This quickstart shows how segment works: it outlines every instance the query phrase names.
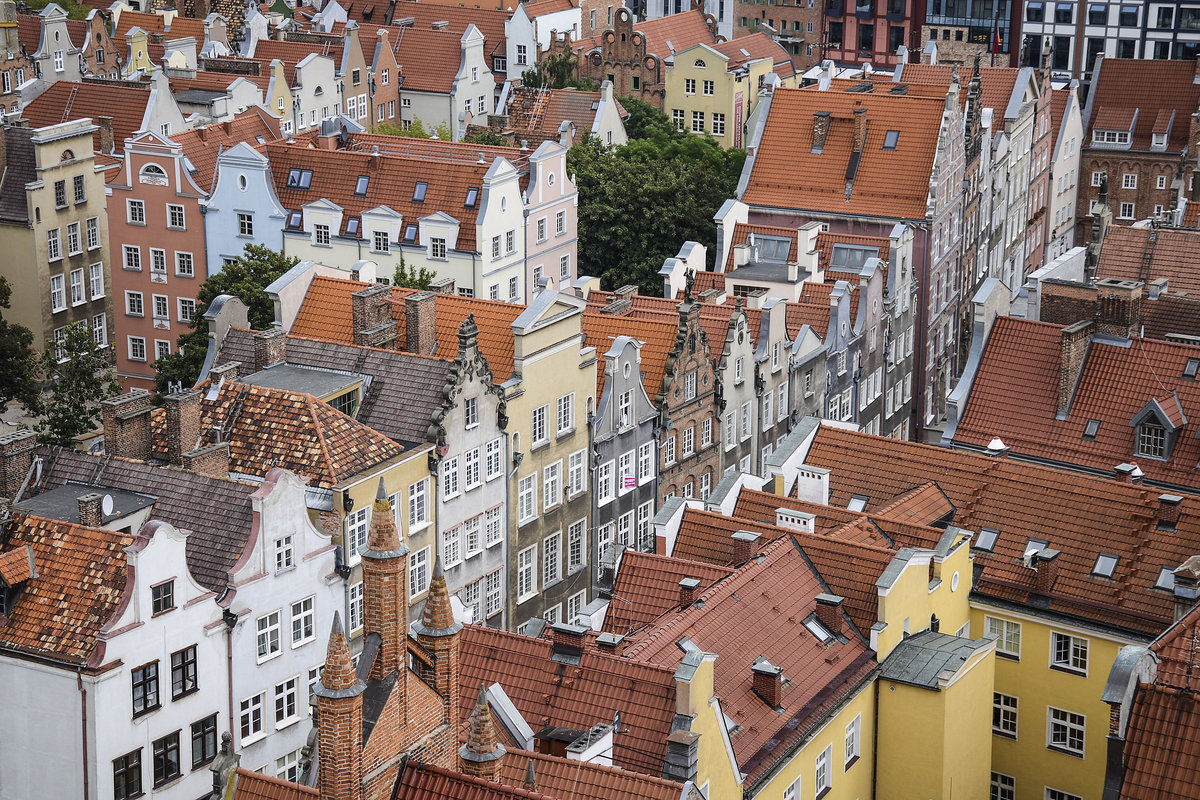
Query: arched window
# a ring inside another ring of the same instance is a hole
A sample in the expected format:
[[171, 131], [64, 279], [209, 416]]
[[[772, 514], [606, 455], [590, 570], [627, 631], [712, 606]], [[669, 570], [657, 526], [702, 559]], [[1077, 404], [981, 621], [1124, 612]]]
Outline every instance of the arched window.
[[706, 68], [706, 63], [701, 59], [696, 59], [694, 63], [694, 67], [699, 68]]

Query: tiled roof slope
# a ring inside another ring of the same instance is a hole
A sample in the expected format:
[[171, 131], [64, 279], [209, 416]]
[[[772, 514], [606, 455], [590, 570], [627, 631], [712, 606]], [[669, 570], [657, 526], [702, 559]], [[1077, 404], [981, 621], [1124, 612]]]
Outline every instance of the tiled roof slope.
[[242, 767], [237, 767], [233, 800], [303, 800], [303, 798], [319, 798], [319, 792], [314, 788], [252, 771]]
[[[1096, 110], [1087, 124], [1084, 141], [1090, 143], [1092, 129], [1107, 125], [1105, 119], [1132, 117], [1134, 110], [1138, 111], [1130, 148], [1135, 151], [1145, 151], [1150, 149], [1156, 119], [1162, 110], [1174, 111], [1174, 123], [1171, 127], [1167, 150], [1175, 154], [1187, 148], [1191, 115], [1200, 103], [1200, 84], [1194, 84], [1194, 61], [1103, 58], [1094, 73], [1088, 107]], [[1130, 87], [1137, 87], [1137, 91], [1130, 91]]]
[[4, 143], [6, 168], [0, 172], [0, 220], [28, 224], [30, 216], [28, 212], [28, 200], [25, 186], [36, 179], [36, 158], [32, 138], [32, 132], [29, 128], [11, 127], [6, 130]]
[[[708, 340], [710, 351], [714, 359], [720, 358], [728, 333], [730, 320], [737, 307], [736, 300], [730, 300], [725, 303], [700, 303], [700, 325]], [[678, 300], [638, 294], [631, 297], [632, 309], [619, 319], [632, 319], [653, 320], [668, 322], [677, 330], [679, 322]], [[752, 342], [756, 344], [760, 328], [761, 314], [760, 309], [746, 308], [747, 329]], [[612, 292], [591, 291], [588, 298], [589, 309], [599, 310], [616, 298]]]
[[[1190, 426], [1184, 426], [1177, 436], [1168, 461], [1136, 457], [1136, 430], [1130, 422], [1153, 397], [1161, 400], [1175, 393], [1188, 420], [1200, 420], [1200, 382], [1182, 377], [1188, 360], [1200, 358], [1200, 347], [1148, 339], [1135, 339], [1129, 347], [1092, 341], [1066, 419], [1057, 419], [1061, 329], [1053, 324], [999, 317], [990, 335], [954, 442], [983, 448], [998, 435], [1013, 452], [1096, 469], [1108, 474], [1119, 464], [1136, 460], [1148, 479], [1181, 486], [1200, 488], [1200, 441]], [[1090, 419], [1101, 422], [1093, 440], [1083, 437]]]
[[335, 44], [330, 41], [317, 43], [299, 42], [288, 40], [263, 39], [256, 42], [253, 57], [264, 64], [264, 72], [272, 60], [278, 59], [294, 68], [300, 62], [313, 53], [327, 56], [334, 61], [335, 67], [341, 63], [343, 47], [340, 43]]
[[[395, 44], [401, 28], [395, 24], [403, 18], [412, 18], [413, 22], [405, 27], [428, 29], [436, 22], [447, 22], [446, 30], [460, 38], [473, 23], [485, 38], [485, 53], [490, 52], [505, 39], [505, 21], [512, 13], [503, 10], [400, 0], [395, 5], [390, 25], [387, 29], [390, 41]], [[351, 3], [347, 11], [349, 18], [358, 20], [361, 24], [360, 34], [366, 59], [369, 64], [374, 54], [375, 33], [385, 22], [384, 15], [389, 8], [387, 3], [357, 3]], [[365, 19], [365, 12], [373, 7], [372, 20]], [[454, 63], [456, 68], [460, 60], [455, 58]]]
[[629, 770], [623, 770], [590, 762], [573, 760], [509, 747], [500, 767], [500, 782], [513, 787], [523, 786], [529, 761], [533, 762], [538, 792], [563, 800], [571, 798], [602, 798], [606, 800], [681, 800], [681, 784]]
[[[202, 447], [217, 442], [215, 427], [221, 429], [222, 440], [230, 443], [230, 472], [262, 477], [274, 467], [282, 467], [310, 480], [310, 486], [329, 489], [341, 482], [403, 453], [405, 449], [382, 434], [344, 414], [310, 395], [226, 381], [220, 387], [215, 398], [202, 403]], [[154, 449], [159, 454], [166, 453], [165, 412], [157, 408], [153, 413]], [[209, 384], [205, 381], [197, 389], [207, 392]]]
[[[786, 324], [789, 335], [794, 338], [805, 325], [809, 325], [818, 336], [824, 338], [828, 331], [831, 308], [831, 295], [836, 286], [836, 281], [826, 281], [821, 283], [805, 282], [802, 287], [802, 295], [800, 301], [787, 303]], [[846, 281], [850, 294], [850, 319], [857, 319], [860, 295], [858, 281]]]
[[578, 667], [551, 660], [552, 642], [483, 627], [465, 626], [462, 632], [459, 673], [461, 718], [465, 720], [475, 706], [475, 693], [480, 685], [499, 683], [534, 732], [550, 724], [584, 730], [599, 722], [611, 722], [617, 710], [621, 712], [622, 734], [615, 738], [613, 761], [615, 766], [657, 776], [661, 774], [666, 753], [666, 737], [670, 733], [675, 710], [674, 669], [636, 662], [586, 649]]
[[[998, 119], [1004, 119], [1020, 71], [1018, 68], [1000, 67], [981, 67], [980, 72], [981, 108], [992, 108]], [[910, 63], [904, 65], [900, 77], [901, 85], [938, 87], [943, 94], [950, 89], [955, 66], [944, 64], [932, 65], [928, 64]], [[959, 70], [960, 87], [959, 98], [961, 104], [966, 105], [968, 84], [972, 78], [971, 70]]]
[[124, 549], [133, 543], [135, 537], [129, 533], [94, 528], [19, 514], [9, 523], [6, 550], [30, 545], [34, 549], [37, 577], [26, 582], [19, 599], [0, 628], [0, 647], [82, 665], [94, 656], [102, 657], [103, 651], [97, 651], [96, 635], [117, 610], [125, 595], [128, 565]]
[[649, 55], [656, 55], [662, 60], [670, 60], [674, 55], [699, 43], [716, 44], [715, 40], [699, 8], [637, 23], [632, 28], [645, 36], [645, 52]]
[[[924, 219], [944, 103], [934, 98], [841, 92], [821, 92], [784, 88], [776, 89], [745, 191], [740, 199], [753, 206], [907, 219]], [[853, 143], [854, 109], [867, 108], [867, 131], [865, 144], [849, 196], [845, 193]], [[814, 112], [827, 111], [831, 114], [829, 129], [822, 153], [812, 153]], [[882, 149], [887, 130], [900, 130], [895, 150]], [[803, 181], [793, 180], [796, 174], [806, 175]]]
[[[40, 95], [25, 106], [22, 113], [31, 128], [38, 128], [89, 117], [95, 123], [100, 115], [113, 117], [113, 140], [116, 151], [123, 151], [124, 140], [141, 130], [150, 98], [150, 90], [133, 85], [116, 85], [101, 83], [59, 81], [52, 84]], [[101, 150], [100, 133], [98, 129], [93, 135], [95, 151]]]
[[216, 163], [221, 152], [240, 142], [255, 142], [259, 136], [268, 142], [280, 137], [280, 120], [259, 107], [252, 107], [230, 120], [172, 134], [170, 139], [179, 145], [196, 170], [190, 174], [198, 187], [209, 192], [216, 177]]
[[150, 518], [167, 522], [180, 529], [192, 532], [186, 542], [186, 558], [189, 571], [198, 583], [211, 591], [221, 593], [228, 584], [227, 574], [241, 556], [252, 528], [253, 511], [251, 497], [257, 486], [224, 479], [212, 478], [179, 469], [123, 459], [103, 457], [70, 449], [46, 447], [39, 451], [45, 465], [42, 489], [49, 490], [71, 483], [103, 486], [150, 494], [156, 498]]
[[1167, 292], [1160, 295], [1156, 301], [1143, 303], [1141, 310], [1142, 318], [1141, 331], [1145, 339], [1166, 339], [1170, 334], [1200, 335], [1200, 295], [1185, 295], [1181, 293]]
[[737, 245], [747, 242], [751, 234], [778, 237], [786, 237], [789, 241], [789, 250], [787, 256], [788, 262], [795, 262], [798, 258], [797, 231], [793, 229], [763, 225], [755, 225], [744, 223], [736, 223], [730, 242], [729, 252], [725, 266], [726, 273], [735, 269], [735, 252], [733, 248]]
[[[535, 137], [528, 147], [535, 147], [534, 142], [548, 140], [558, 141], [559, 127], [564, 120], [574, 124], [578, 138], [591, 131], [594, 124], [601, 93], [576, 89], [572, 87], [560, 89], [542, 89], [526, 87], [515, 87], [510, 94], [508, 105], [505, 110], [508, 116], [508, 123], [519, 135]], [[628, 113], [621, 109], [621, 117], [627, 117]]]
[[[667, 356], [677, 336], [677, 326], [667, 321], [639, 319], [590, 312], [583, 315], [583, 326], [588, 346], [593, 346], [601, 356], [611, 348], [613, 340], [620, 335], [629, 336], [641, 342], [640, 355], [644, 387], [652, 402], [662, 393]], [[597, 398], [602, 397], [607, 359], [597, 358]]]
[[689, 579], [701, 581], [695, 592], [695, 597], [715, 583], [733, 573], [731, 568], [705, 563], [628, 550], [623, 554], [612, 592], [613, 600], [605, 617], [603, 631], [626, 635], [643, 627], [663, 613], [679, 607], [680, 581]]
[[[621, 647], [623, 657], [677, 668], [685, 653], [676, 643], [686, 636], [705, 652], [715, 653], [714, 692], [721, 698], [722, 708], [740, 728], [730, 736], [737, 762], [752, 782], [759, 771], [769, 767], [791, 740], [797, 739], [821, 719], [822, 712], [854, 690], [875, 667], [874, 655], [865, 641], [852, 632], [842, 640], [822, 643], [803, 624], [816, 611], [816, 596], [827, 590], [798, 545], [788, 537], [766, 547], [760, 560], [753, 560], [703, 593], [702, 602], [659, 620], [655, 626], [626, 638]], [[753, 691], [752, 665], [760, 656], [782, 669], [786, 678], [780, 701], [783, 712], [771, 707]]]
[[[1195, 267], [1200, 261], [1200, 231], [1141, 228], [1126, 226], [1110, 226], [1104, 237], [1097, 267], [1096, 279], [1108, 278], [1149, 282], [1162, 278], [1168, 279], [1169, 291], [1200, 294], [1200, 276]], [[1146, 270], [1146, 256], [1150, 257]]]
[[411, 27], [402, 27], [394, 36], [395, 47], [394, 52], [404, 78], [403, 88], [407, 91], [422, 91], [447, 94], [451, 92], [462, 61], [461, 50], [462, 32]]
[[416, 762], [405, 762], [403, 770], [398, 776], [396, 797], [405, 800], [506, 800], [510, 798], [526, 798], [530, 800], [556, 800], [538, 792], [489, 781], [433, 765]]
[[764, 33], [758, 32], [746, 36], [742, 36], [726, 42], [714, 44], [713, 48], [730, 59], [726, 65], [727, 70], [733, 70], [752, 60], [763, 59], [771, 59], [773, 63], [773, 71], [782, 78], [791, 78], [795, 73], [795, 69], [786, 50], [778, 43]]
[[[1148, 487], [1080, 475], [1030, 464], [1009, 458], [996, 458], [945, 448], [899, 441], [821, 426], [805, 459], [808, 465], [830, 469], [831, 504], [844, 506], [853, 494], [868, 496], [868, 511], [890, 502], [896, 495], [934, 480], [957, 508], [953, 524], [974, 531], [987, 527], [999, 530], [993, 552], [975, 551], [976, 578], [974, 593], [1024, 605], [1034, 600], [1049, 610], [1143, 636], [1154, 636], [1174, 618], [1172, 593], [1152, 588], [1164, 566], [1173, 568], [1200, 551], [1200, 498], [1184, 497], [1175, 531], [1166, 535], [1157, 525], [1159, 492]], [[1049, 541], [1048, 547], [1058, 550], [1056, 582], [1049, 597], [1035, 597], [1034, 572], [1021, 564], [1029, 538]], [[1112, 580], [1092, 575], [1100, 551], [1119, 556]]]
[[166, 27], [166, 17], [159, 14], [126, 10], [121, 12], [112, 40], [123, 60], [127, 55], [127, 33], [136, 26], [151, 34], [162, 34], [165, 41], [190, 37], [195, 37], [198, 48], [204, 46], [205, 34], [203, 20], [185, 17], [181, 14], [175, 15], [171, 22], [170, 27]]

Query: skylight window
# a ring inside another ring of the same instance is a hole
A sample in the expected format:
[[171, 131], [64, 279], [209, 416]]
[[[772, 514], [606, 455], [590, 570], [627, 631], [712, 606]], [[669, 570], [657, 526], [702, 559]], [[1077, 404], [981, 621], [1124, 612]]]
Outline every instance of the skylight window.
[[1030, 538], [1027, 543], [1026, 547], [1024, 551], [1024, 556], [1027, 557], [1034, 553], [1039, 552], [1047, 547], [1048, 541]]
[[1098, 556], [1093, 568], [1092, 574], [1099, 577], [1112, 578], [1119, 560], [1118, 556], [1102, 552]]
[[879, 256], [879, 248], [839, 244], [835, 244], [831, 251], [828, 269], [845, 269], [860, 271], [868, 258]]
[[975, 548], [979, 550], [990, 552], [994, 550], [1000, 531], [996, 529], [984, 527], [980, 529], [979, 535], [976, 541]]
[[1085, 439], [1094, 440], [1098, 432], [1100, 425], [1100, 420], [1088, 419], [1083, 436]]
[[364, 196], [366, 195], [369, 183], [369, 176], [363, 175], [357, 176], [357, 179], [354, 194], [357, 196]]
[[306, 190], [310, 188], [312, 177], [312, 170], [295, 168], [289, 170], [286, 186], [286, 188], [295, 189]]
[[1165, 566], [1161, 569], [1153, 588], [1169, 591], [1173, 591], [1175, 583], [1173, 571], [1173, 567]]
[[1200, 359], [1191, 358], [1187, 360], [1183, 374], [1183, 377], [1192, 379], [1196, 378], [1198, 370], [1200, 370]]
[[479, 191], [478, 187], [468, 187], [466, 197], [464, 204], [464, 207], [469, 208], [474, 208], [477, 203], [478, 195]]
[[857, 495], [852, 495], [847, 506], [848, 510], [859, 512], [863, 511], [869, 499], [867, 496]]
[[427, 182], [421, 181], [416, 183], [413, 195], [412, 202], [424, 202], [428, 186]]
[[360, 228], [360, 218], [357, 217], [348, 218], [346, 225], [346, 236], [357, 236]]
[[885, 134], [885, 138], [883, 146], [883, 149], [895, 150], [897, 147], [899, 132], [898, 130], [888, 130]]
[[262, 136], [260, 135], [255, 137], [257, 142], [260, 144], [264, 144], [266, 139]]
[[685, 653], [697, 652], [701, 651], [698, 645], [689, 637], [685, 636], [676, 642], [677, 647]]
[[300, 229], [302, 225], [302, 213], [299, 211], [292, 211], [289, 215], [287, 226], [290, 228]]
[[834, 639], [833, 634], [826, 628], [814, 617], [810, 617], [804, 621], [804, 627], [822, 643], [828, 643]]
[[417, 233], [417, 225], [413, 224], [410, 224], [405, 227], [403, 242], [411, 243], [416, 241]]

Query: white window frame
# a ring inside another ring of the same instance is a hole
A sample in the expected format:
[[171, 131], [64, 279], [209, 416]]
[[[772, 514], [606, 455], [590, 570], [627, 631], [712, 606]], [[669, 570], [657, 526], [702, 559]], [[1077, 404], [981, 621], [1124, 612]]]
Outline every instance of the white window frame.
[[409, 599], [413, 600], [428, 592], [430, 578], [430, 545], [408, 554], [408, 579]]
[[[1087, 677], [1089, 661], [1089, 640], [1083, 637], [1057, 631], [1052, 631], [1050, 635], [1049, 666], [1053, 669]], [[1059, 659], [1060, 644], [1065, 644], [1067, 654], [1065, 659]]]
[[517, 562], [518, 577], [517, 582], [517, 601], [520, 603], [532, 598], [537, 594], [537, 585], [536, 566], [538, 545], [534, 544], [519, 551]]
[[[1047, 716], [1046, 747], [1057, 752], [1065, 753], [1083, 758], [1086, 752], [1086, 715], [1053, 706], [1047, 706]], [[1071, 746], [1070, 741], [1073, 733], [1077, 734], [1080, 743], [1078, 748]], [[1060, 731], [1066, 735], [1065, 743], [1055, 742], [1056, 734]], [[1078, 722], [1073, 718], [1078, 718]]]
[[256, 663], [261, 664], [282, 654], [282, 640], [281, 613], [278, 609], [258, 617], [255, 624], [256, 632]]
[[[1020, 622], [992, 616], [985, 616], [985, 627], [988, 633], [997, 633], [997, 654], [1008, 656], [1020, 660], [1021, 629], [1022, 627]], [[1015, 639], [1015, 649], [1011, 646]]]

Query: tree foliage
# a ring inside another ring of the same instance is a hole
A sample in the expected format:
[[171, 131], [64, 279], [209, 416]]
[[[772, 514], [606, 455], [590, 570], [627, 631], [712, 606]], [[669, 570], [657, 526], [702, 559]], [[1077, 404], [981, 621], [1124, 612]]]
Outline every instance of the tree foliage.
[[68, 19], [75, 20], [85, 20], [92, 9], [74, 0], [25, 0], [26, 7], [32, 11], [41, 11], [51, 2], [56, 2], [66, 13]]
[[546, 55], [540, 62], [522, 73], [521, 81], [524, 87], [558, 89], [570, 87], [588, 91], [599, 91], [599, 85], [596, 81], [577, 77], [578, 63], [574, 54], [570, 52], [560, 52]]
[[107, 361], [105, 349], [97, 346], [86, 323], [75, 323], [65, 328], [63, 340], [56, 346], [48, 346], [41, 356], [42, 369], [50, 381], [49, 396], [43, 405], [43, 415], [37, 425], [40, 441], [71, 447], [74, 438], [95, 428], [99, 420], [100, 401], [119, 393], [121, 389], [114, 370]]
[[192, 328], [179, 337], [176, 352], [156, 360], [156, 391], [161, 395], [169, 392], [169, 385], [176, 382], [186, 388], [194, 385], [203, 366], [208, 346], [208, 324], [204, 314], [213, 300], [221, 294], [234, 295], [247, 304], [249, 326], [256, 330], [266, 329], [274, 323], [274, 303], [263, 290], [297, 263], [298, 259], [260, 245], [247, 244], [242, 256], [223, 267], [221, 272], [211, 275], [200, 286]]
[[629, 98], [621, 99], [634, 121], [628, 145], [610, 149], [591, 136], [574, 146], [568, 154], [568, 169], [575, 177], [579, 195], [579, 274], [598, 276], [607, 290], [634, 283], [642, 293], [661, 295], [662, 280], [658, 273], [665, 259], [674, 256], [685, 241], [696, 241], [713, 251], [716, 243], [713, 217], [724, 201], [734, 195], [746, 154], [742, 150], [722, 148], [713, 138], [677, 132], [669, 119], [649, 105]]
[[407, 128], [385, 122], [378, 123], [375, 132], [384, 135], [408, 138], [431, 139], [436, 134], [439, 139], [449, 141], [453, 140], [453, 133], [450, 127], [443, 123], [439, 123], [433, 130], [429, 129], [423, 121], [415, 117]]
[[432, 282], [436, 277], [436, 273], [424, 267], [409, 267], [402, 256], [395, 269], [392, 282], [394, 286], [422, 290], [428, 290]]
[[38, 413], [39, 403], [38, 360], [32, 346], [34, 335], [27, 327], [3, 319], [2, 309], [11, 308], [11, 287], [6, 278], [0, 276], [0, 412], [5, 411], [8, 403], [16, 399], [29, 413]]
[[463, 138], [463, 142], [486, 146], [495, 146], [504, 147], [511, 146], [509, 140], [502, 135], [489, 128], [481, 128]]

